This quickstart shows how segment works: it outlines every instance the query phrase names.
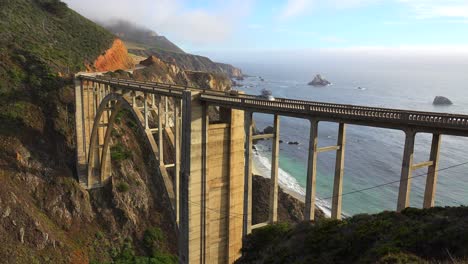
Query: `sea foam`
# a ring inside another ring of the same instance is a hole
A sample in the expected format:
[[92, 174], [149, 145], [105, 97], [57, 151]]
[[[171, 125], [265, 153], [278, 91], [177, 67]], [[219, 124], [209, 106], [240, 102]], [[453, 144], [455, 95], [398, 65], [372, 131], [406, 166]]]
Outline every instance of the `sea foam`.
[[[268, 151], [266, 146], [258, 144], [256, 146], [257, 151], [254, 151], [253, 160], [256, 166], [255, 166], [258, 171], [262, 176], [267, 178], [271, 178], [271, 168], [272, 164], [268, 156], [271, 156], [271, 152]], [[302, 197], [304, 202], [305, 190], [292, 175], [285, 171], [280, 167], [278, 170], [278, 179], [279, 185], [283, 188], [287, 190], [298, 194]], [[316, 205], [324, 212], [327, 217], [331, 217], [331, 204], [327, 201], [316, 198]]]

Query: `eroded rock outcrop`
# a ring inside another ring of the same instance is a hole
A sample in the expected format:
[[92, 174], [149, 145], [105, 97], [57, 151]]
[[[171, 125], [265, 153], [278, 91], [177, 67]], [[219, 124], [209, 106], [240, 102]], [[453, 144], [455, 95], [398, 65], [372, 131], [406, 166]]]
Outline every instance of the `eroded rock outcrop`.
[[214, 73], [184, 70], [172, 62], [167, 62], [162, 60], [156, 56], [151, 56], [139, 63], [147, 67], [146, 68], [134, 71], [134, 79], [143, 80], [173, 84], [181, 85], [200, 88], [224, 91], [230, 89], [232, 85], [231, 80], [226, 76], [228, 75]]
[[324, 78], [319, 74], [317, 74], [312, 81], [308, 83], [308, 85], [320, 87], [327, 86], [331, 84], [331, 82], [330, 82]]
[[104, 53], [96, 59], [93, 65], [96, 71], [112, 71], [120, 69], [130, 69], [134, 67], [133, 60], [129, 57], [127, 49], [124, 43], [119, 39], [115, 39], [111, 48]]
[[451, 100], [446, 97], [442, 96], [437, 96], [434, 98], [433, 105], [451, 105], [453, 104]]
[[[264, 222], [268, 219], [270, 183], [270, 179], [260, 176], [254, 175], [252, 181], [252, 189], [253, 187], [252, 198], [253, 202], [252, 207], [252, 223], [255, 224]], [[303, 221], [304, 217], [303, 213], [305, 204], [287, 193], [280, 187], [278, 194], [278, 221], [283, 222], [297, 223]], [[325, 217], [323, 211], [316, 206], [315, 213], [316, 219]]]

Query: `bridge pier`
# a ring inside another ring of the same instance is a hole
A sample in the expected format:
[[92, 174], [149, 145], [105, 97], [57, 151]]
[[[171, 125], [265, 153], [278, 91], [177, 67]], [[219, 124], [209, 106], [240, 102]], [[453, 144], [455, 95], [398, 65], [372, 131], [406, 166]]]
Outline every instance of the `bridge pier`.
[[305, 221], [313, 221], [314, 219], [315, 210], [316, 188], [316, 173], [318, 149], [318, 119], [310, 119], [310, 128], [309, 149], [307, 171], [306, 195], [305, 200], [305, 210], [304, 215]]
[[280, 134], [279, 136], [280, 126], [280, 119], [279, 115], [274, 115], [274, 126], [273, 124], [274, 131], [274, 135], [272, 145], [272, 165], [271, 170], [270, 193], [270, 199], [269, 204], [270, 202], [269, 213], [269, 223], [272, 224], [277, 222], [278, 218], [277, 214], [278, 208], [278, 181], [279, 159], [279, 142]]
[[397, 211], [400, 212], [409, 206], [412, 177], [413, 165], [413, 159], [415, 139], [415, 131], [410, 129], [405, 131], [405, 144], [402, 165], [399, 193], [397, 207]]
[[434, 206], [435, 198], [436, 187], [438, 176], [439, 154], [441, 138], [441, 134], [433, 134], [430, 155], [430, 160], [434, 163], [428, 167], [428, 172], [426, 180], [426, 185], [425, 190], [423, 208], [429, 208]]
[[246, 137], [245, 146], [245, 161], [244, 186], [244, 191], [243, 222], [243, 235], [244, 237], [248, 235], [252, 232], [252, 165], [253, 167], [252, 158], [252, 151], [253, 141], [252, 143], [253, 135], [253, 112], [245, 112], [245, 133]]
[[335, 173], [334, 178], [333, 191], [332, 206], [331, 219], [341, 219], [342, 212], [342, 194], [344, 170], [345, 144], [346, 146], [346, 124], [340, 122], [339, 127], [337, 145], [338, 148], [336, 152]]

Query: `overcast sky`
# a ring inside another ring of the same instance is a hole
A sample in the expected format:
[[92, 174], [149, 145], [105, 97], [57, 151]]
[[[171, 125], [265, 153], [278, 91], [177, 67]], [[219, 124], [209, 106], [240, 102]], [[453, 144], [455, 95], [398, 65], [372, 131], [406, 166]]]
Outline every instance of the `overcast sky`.
[[317, 49], [340, 49], [355, 50], [372, 49], [448, 50], [455, 51], [468, 51], [468, 0], [223, 0], [64, 0], [69, 6], [90, 19], [102, 21], [119, 18], [128, 20], [137, 24], [145, 26], [168, 38], [187, 51], [219, 53], [249, 51]]

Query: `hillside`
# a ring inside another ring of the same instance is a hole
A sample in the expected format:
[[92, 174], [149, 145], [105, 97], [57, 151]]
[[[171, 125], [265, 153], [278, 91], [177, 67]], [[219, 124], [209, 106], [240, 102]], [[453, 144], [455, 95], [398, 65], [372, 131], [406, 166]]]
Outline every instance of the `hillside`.
[[129, 49], [129, 52], [136, 55], [145, 57], [150, 56], [156, 56], [164, 61], [178, 65], [181, 69], [191, 71], [197, 71], [224, 74], [231, 78], [239, 78], [243, 76], [242, 71], [239, 69], [231, 65], [222, 63], [217, 63], [206, 57], [184, 53], [179, 53], [163, 51], [159, 49], [151, 48], [147, 49]]
[[123, 20], [115, 21], [103, 24], [107, 29], [115, 34], [125, 41], [129, 49], [130, 53], [144, 57], [155, 56], [164, 61], [175, 64], [183, 70], [192, 71], [197, 71], [224, 74], [231, 78], [239, 78], [243, 76], [242, 71], [234, 66], [227, 64], [214, 62], [206, 57], [186, 53], [180, 48], [165, 37], [159, 35], [155, 32], [149, 29], [131, 23]]
[[123, 20], [118, 20], [107, 23], [104, 23], [103, 26], [111, 32], [120, 38], [125, 40], [129, 44], [129, 48], [136, 48], [145, 49], [152, 48], [157, 49], [163, 51], [179, 53], [184, 53], [184, 51], [165, 37], [159, 35], [155, 32], [146, 28], [135, 25]]
[[[168, 217], [167, 206], [153, 180], [151, 169], [145, 165], [146, 149], [137, 143], [141, 135], [131, 129], [131, 120], [116, 127], [113, 141], [122, 142], [112, 149], [113, 156], [120, 157], [113, 160], [114, 183], [103, 189], [86, 191], [77, 182], [75, 174], [74, 103], [72, 73], [84, 70], [106, 70], [130, 67], [126, 48], [114, 35], [68, 8], [64, 3], [56, 0], [0, 0], [0, 211], [0, 258], [2, 263], [77, 263], [146, 260], [173, 263], [176, 246], [173, 223], [167, 221]], [[131, 147], [132, 151], [123, 156], [118, 154]]]
[[256, 230], [249, 236], [243, 249], [244, 255], [237, 263], [398, 263], [468, 263], [468, 207], [442, 208], [420, 209], [408, 208], [401, 213], [391, 212], [385, 212], [374, 215], [357, 215], [342, 221], [334, 221], [327, 219], [322, 219], [314, 223], [303, 223], [294, 227], [284, 223]]

